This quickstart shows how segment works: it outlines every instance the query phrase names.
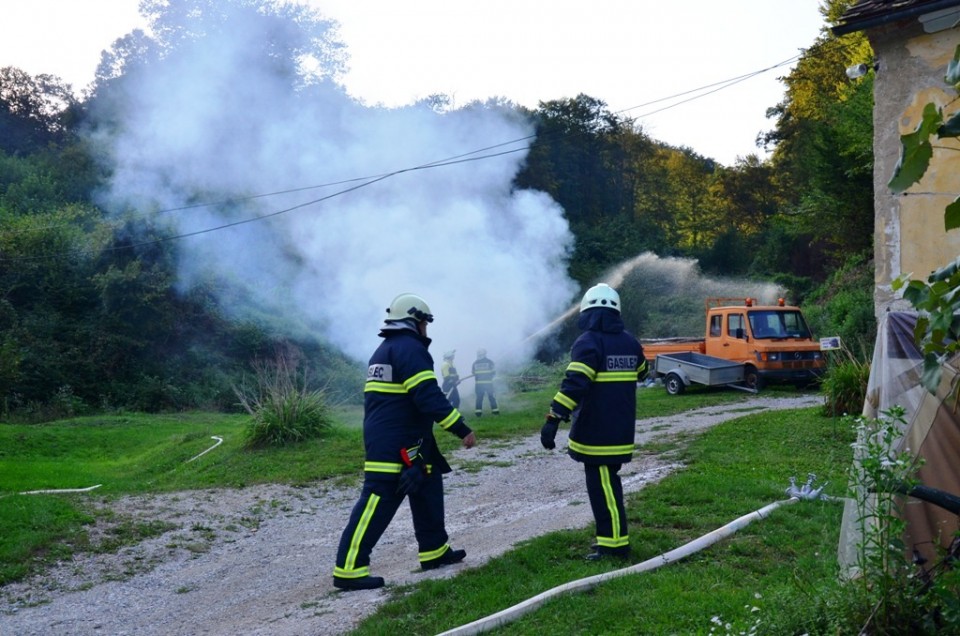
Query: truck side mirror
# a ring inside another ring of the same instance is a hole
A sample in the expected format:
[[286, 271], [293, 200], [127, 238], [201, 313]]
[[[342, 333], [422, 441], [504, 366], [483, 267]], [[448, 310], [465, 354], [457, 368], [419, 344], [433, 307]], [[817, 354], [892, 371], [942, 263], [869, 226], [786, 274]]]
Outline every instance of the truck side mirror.
[[735, 331], [735, 337], [738, 339], [744, 339], [744, 331], [742, 327], [738, 327]]

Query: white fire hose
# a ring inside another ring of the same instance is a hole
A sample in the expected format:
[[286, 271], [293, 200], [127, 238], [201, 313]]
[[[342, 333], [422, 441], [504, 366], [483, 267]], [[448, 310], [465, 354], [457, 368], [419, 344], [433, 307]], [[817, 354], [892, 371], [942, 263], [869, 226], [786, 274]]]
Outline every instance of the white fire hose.
[[[54, 494], [77, 493], [89, 492], [101, 486], [103, 484], [99, 484], [85, 488], [63, 489], [50, 489], [23, 491], [19, 493], [20, 495], [39, 494]], [[211, 438], [217, 442], [197, 455], [189, 459], [185, 463], [191, 462], [211, 451], [223, 443], [223, 438], [218, 436], [211, 436]]]
[[678, 548], [629, 567], [577, 580], [558, 586], [511, 607], [457, 628], [443, 632], [437, 636], [465, 636], [479, 634], [508, 624], [537, 609], [550, 599], [569, 592], [577, 592], [589, 590], [603, 582], [632, 574], [649, 571], [684, 558], [713, 544], [727, 537], [756, 520], [765, 518], [777, 508], [802, 500], [819, 499], [833, 499], [821, 494], [826, 484], [817, 489], [811, 488], [815, 476], [811, 474], [803, 487], [797, 488], [794, 478], [790, 479], [791, 485], [786, 491], [790, 498], [772, 503], [755, 511], [742, 516], [729, 523]]

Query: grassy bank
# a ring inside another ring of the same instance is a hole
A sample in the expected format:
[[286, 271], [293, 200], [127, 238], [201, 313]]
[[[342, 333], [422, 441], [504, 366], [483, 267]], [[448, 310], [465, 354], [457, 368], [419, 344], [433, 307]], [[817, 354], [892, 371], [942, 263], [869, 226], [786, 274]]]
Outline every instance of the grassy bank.
[[[77, 550], [109, 550], [167, 530], [150, 524], [130, 525], [110, 545], [90, 546], [85, 530], [96, 514], [88, 502], [120, 495], [220, 487], [240, 487], [262, 483], [309, 484], [328, 479], [348, 487], [357, 481], [363, 459], [359, 408], [337, 410], [337, 424], [325, 438], [282, 449], [250, 451], [241, 446], [246, 417], [201, 413], [159, 416], [136, 415], [84, 418], [31, 426], [0, 424], [0, 583], [20, 579], [50, 561], [64, 559]], [[841, 455], [849, 449], [834, 425], [810, 409], [783, 416], [753, 416], [710, 432], [683, 451], [690, 468], [683, 473], [688, 481], [674, 482], [680, 475], [638, 495], [629, 503], [635, 562], [663, 552], [781, 496], [790, 474], [804, 478], [810, 470], [826, 477], [847, 466]], [[730, 541], [724, 552], [737, 545], [728, 570], [714, 567], [731, 556], [714, 548], [699, 570], [687, 569], [649, 576], [651, 581], [664, 577], [663, 589], [636, 608], [645, 615], [688, 613], [690, 627], [701, 626], [701, 612], [740, 613], [755, 591], [787, 586], [792, 572], [818, 579], [828, 576], [835, 546], [836, 506], [806, 503]], [[423, 634], [467, 622], [561, 583], [605, 570], [582, 561], [582, 546], [589, 544], [592, 528], [540, 537], [479, 569], [465, 572], [453, 582], [425, 583], [403, 593], [360, 629], [360, 633], [384, 633], [400, 628]], [[501, 417], [468, 418], [483, 442], [536, 433], [556, 388], [503, 397]], [[743, 402], [751, 396], [731, 390], [701, 389], [670, 397], [662, 388], [640, 390], [637, 410], [640, 417], [669, 414], [712, 405]], [[597, 598], [595, 594], [562, 602], [549, 614], [562, 613], [564, 625], [580, 625], [579, 632], [594, 633], [592, 617], [598, 612], [624, 616], [616, 607], [600, 610], [581, 607], [569, 616], [563, 608]], [[51, 488], [82, 488], [102, 484], [95, 492], [80, 494], [18, 495], [21, 491]], [[797, 560], [818, 549], [829, 554], [817, 567]], [[712, 580], [709, 606], [693, 602], [706, 580]], [[634, 607], [629, 584], [616, 582], [609, 587]], [[540, 619], [528, 619], [509, 629], [535, 629]], [[441, 433], [441, 445], [451, 449], [458, 441]], [[193, 460], [216, 443], [214, 436], [224, 439], [216, 448]], [[631, 615], [631, 625], [644, 625]], [[845, 480], [834, 479], [838, 491]], [[701, 561], [692, 558], [686, 569]]]
[[[800, 502], [780, 509], [767, 519], [755, 522], [731, 537], [679, 563], [606, 583], [588, 593], [565, 596], [497, 632], [503, 634], [695, 634], [746, 633], [759, 619], [763, 626], [757, 633], [777, 633], [773, 623], [819, 634], [802, 614], [814, 604], [819, 591], [835, 587], [840, 503]], [[790, 476], [805, 480], [809, 471], [830, 482], [829, 493], [843, 495], [852, 435], [813, 408], [768, 414], [754, 414], [713, 428], [690, 442], [681, 455], [688, 467], [628, 498], [634, 564], [678, 547], [764, 505], [782, 499]], [[396, 593], [396, 598], [360, 626], [356, 634], [438, 633], [505, 609], [563, 583], [615, 569], [617, 565], [587, 563], [583, 558], [584, 547], [592, 541], [592, 527], [577, 531], [557, 532], [532, 540], [481, 567], [464, 572], [451, 580], [429, 581]], [[732, 625], [729, 631], [710, 622], [713, 618]]]

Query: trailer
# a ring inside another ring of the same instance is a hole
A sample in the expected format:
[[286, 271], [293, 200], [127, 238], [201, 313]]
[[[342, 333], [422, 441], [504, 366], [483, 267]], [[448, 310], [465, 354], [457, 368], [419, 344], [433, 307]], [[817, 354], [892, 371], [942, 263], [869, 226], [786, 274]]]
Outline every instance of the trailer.
[[663, 378], [663, 384], [670, 395], [679, 395], [692, 383], [714, 386], [722, 385], [757, 394], [757, 389], [744, 384], [746, 369], [744, 364], [699, 353], [687, 351], [667, 354], [658, 354], [655, 359], [654, 370], [657, 376]]
[[670, 356], [688, 351], [718, 358], [744, 365], [744, 384], [758, 390], [765, 381], [791, 382], [798, 386], [805, 386], [820, 377], [826, 369], [826, 357], [819, 342], [814, 340], [799, 307], [787, 305], [785, 299], [778, 299], [776, 304], [760, 305], [752, 298], [707, 298], [705, 304], [705, 330], [700, 337], [646, 339], [640, 340], [649, 365], [653, 368], [656, 356], [663, 354]]

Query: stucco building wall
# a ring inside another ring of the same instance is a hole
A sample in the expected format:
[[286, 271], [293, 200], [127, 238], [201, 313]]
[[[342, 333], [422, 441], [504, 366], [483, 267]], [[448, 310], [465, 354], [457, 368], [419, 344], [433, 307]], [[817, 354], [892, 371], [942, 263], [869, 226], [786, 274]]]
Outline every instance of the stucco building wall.
[[944, 231], [944, 208], [960, 195], [960, 145], [954, 140], [935, 140], [933, 159], [923, 179], [902, 194], [894, 194], [887, 186], [900, 157], [900, 135], [913, 132], [920, 123], [924, 106], [930, 102], [946, 109], [946, 116], [960, 109], [954, 90], [943, 81], [947, 65], [960, 41], [960, 28], [954, 27], [934, 33], [925, 33], [920, 21], [913, 21], [909, 26], [867, 31], [878, 65], [874, 87], [875, 203], [875, 310], [878, 317], [888, 309], [905, 310], [913, 309], [892, 291], [891, 282], [905, 272], [915, 279], [926, 280], [930, 273], [955, 259], [960, 253], [960, 230]]

